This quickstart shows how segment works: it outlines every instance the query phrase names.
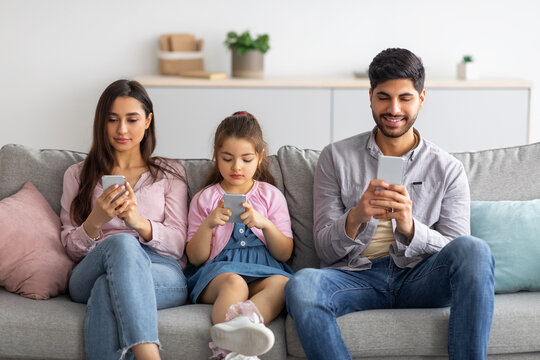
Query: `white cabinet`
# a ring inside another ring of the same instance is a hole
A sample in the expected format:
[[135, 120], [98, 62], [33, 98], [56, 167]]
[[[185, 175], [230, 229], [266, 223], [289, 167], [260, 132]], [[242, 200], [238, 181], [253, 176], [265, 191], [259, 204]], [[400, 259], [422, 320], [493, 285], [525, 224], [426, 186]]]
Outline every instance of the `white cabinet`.
[[[258, 118], [269, 146], [269, 154], [275, 154], [282, 145], [293, 145], [298, 147], [319, 150], [329, 143], [372, 129], [374, 122], [369, 104], [369, 80], [345, 79], [269, 79], [250, 80], [236, 79], [214, 80], [186, 79], [176, 77], [149, 76], [137, 78], [147, 89], [154, 103], [158, 142], [156, 154], [178, 158], [210, 158], [212, 154], [212, 143], [215, 130], [220, 121], [235, 111], [244, 110], [251, 112]], [[524, 81], [474, 81], [441, 80], [426, 82], [426, 99], [415, 125], [423, 136], [450, 152], [469, 151], [526, 144], [529, 140], [529, 116], [531, 83]]]
[[[467, 88], [427, 88], [424, 106], [420, 111], [414, 126], [419, 130], [422, 136], [450, 152], [472, 151], [492, 148], [514, 146], [528, 143], [529, 105], [529, 95], [530, 89], [524, 88], [497, 89], [483, 88], [473, 89]], [[335, 89], [333, 95], [334, 100], [333, 123], [333, 140], [340, 140], [358, 133], [371, 130], [375, 125], [369, 103], [368, 89]]]
[[372, 115], [369, 99], [369, 92], [367, 87], [362, 89], [335, 89], [333, 93], [333, 108], [332, 127], [333, 141], [344, 139], [359, 133], [371, 130], [375, 125]]
[[487, 89], [426, 89], [426, 99], [416, 123], [417, 127], [425, 137], [450, 152], [471, 151], [528, 144], [529, 106], [529, 89]]
[[158, 139], [157, 143], [156, 154], [178, 158], [210, 158], [212, 154], [213, 138], [218, 124], [226, 117], [239, 110], [245, 110], [256, 116], [260, 123], [271, 154], [275, 154], [280, 146], [293, 144], [301, 148], [320, 149], [331, 141], [330, 134], [330, 89], [287, 89], [241, 88], [191, 88], [169, 87], [146, 87], [154, 104]]

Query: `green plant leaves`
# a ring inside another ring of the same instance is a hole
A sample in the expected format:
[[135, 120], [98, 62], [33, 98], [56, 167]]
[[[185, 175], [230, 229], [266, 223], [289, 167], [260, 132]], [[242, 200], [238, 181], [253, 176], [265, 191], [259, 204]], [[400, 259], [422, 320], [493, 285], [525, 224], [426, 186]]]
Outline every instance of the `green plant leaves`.
[[269, 38], [268, 34], [264, 34], [260, 35], [254, 40], [250, 34], [248, 29], [241, 34], [231, 31], [227, 33], [227, 37], [224, 43], [230, 50], [236, 49], [237, 53], [241, 55], [244, 54], [250, 50], [257, 50], [266, 53], [270, 49], [269, 42]]

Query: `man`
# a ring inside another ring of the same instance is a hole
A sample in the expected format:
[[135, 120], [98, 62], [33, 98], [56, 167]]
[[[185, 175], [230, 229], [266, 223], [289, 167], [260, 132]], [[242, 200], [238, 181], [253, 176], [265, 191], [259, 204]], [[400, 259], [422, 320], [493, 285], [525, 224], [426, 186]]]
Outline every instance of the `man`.
[[[351, 359], [336, 321], [337, 317], [360, 310], [394, 308], [429, 308], [450, 306], [448, 349], [450, 359], [486, 359], [493, 312], [494, 286], [493, 274], [494, 260], [485, 241], [470, 236], [470, 198], [468, 182], [462, 164], [446, 152], [421, 137], [413, 125], [425, 99], [424, 70], [421, 60], [406, 49], [386, 49], [376, 56], [369, 67], [371, 108], [376, 125], [373, 130], [329, 145], [321, 152], [314, 178], [314, 236], [316, 250], [321, 260], [321, 269], [304, 269], [298, 272], [286, 287], [287, 309], [294, 320], [299, 337], [309, 359]], [[403, 185], [389, 184], [375, 177], [379, 155], [402, 157], [406, 160]], [[363, 329], [367, 335], [371, 330], [367, 327]]]

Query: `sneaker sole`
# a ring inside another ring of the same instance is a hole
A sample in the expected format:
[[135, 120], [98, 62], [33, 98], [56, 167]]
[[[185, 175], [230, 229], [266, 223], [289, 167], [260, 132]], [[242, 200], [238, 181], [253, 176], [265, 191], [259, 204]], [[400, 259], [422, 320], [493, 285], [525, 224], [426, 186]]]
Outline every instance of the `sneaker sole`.
[[211, 336], [214, 344], [221, 348], [247, 356], [256, 356], [261, 355], [269, 351], [274, 344], [275, 339], [272, 331], [264, 326], [254, 326], [238, 328], [231, 328], [226, 326], [219, 326], [222, 324], [216, 324], [211, 329]]

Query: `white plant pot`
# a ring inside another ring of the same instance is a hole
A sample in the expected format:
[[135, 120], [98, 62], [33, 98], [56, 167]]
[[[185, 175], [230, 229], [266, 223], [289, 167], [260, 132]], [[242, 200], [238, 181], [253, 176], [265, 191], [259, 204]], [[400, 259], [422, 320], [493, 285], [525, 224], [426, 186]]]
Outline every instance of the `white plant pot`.
[[478, 79], [479, 75], [476, 63], [472, 62], [462, 62], [458, 64], [457, 71], [457, 78], [460, 79], [465, 80], [469, 80]]
[[251, 50], [244, 54], [240, 56], [236, 51], [236, 49], [233, 49], [232, 54], [232, 76], [242, 78], [263, 78], [264, 62], [264, 55], [261, 51], [255, 50]]

